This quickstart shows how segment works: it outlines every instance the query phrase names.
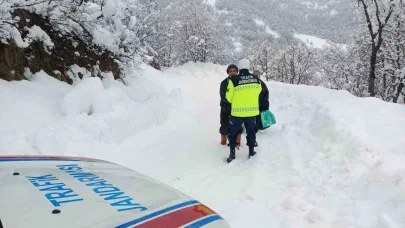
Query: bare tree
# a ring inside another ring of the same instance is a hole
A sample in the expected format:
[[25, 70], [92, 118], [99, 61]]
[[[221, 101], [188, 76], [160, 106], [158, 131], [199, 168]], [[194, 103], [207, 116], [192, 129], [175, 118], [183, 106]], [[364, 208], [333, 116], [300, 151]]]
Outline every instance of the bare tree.
[[252, 48], [252, 53], [251, 55], [253, 60], [254, 70], [258, 70], [265, 78], [267, 82], [271, 79], [275, 79], [273, 78], [276, 76], [271, 74], [271, 70], [274, 64], [273, 58], [275, 57], [276, 51], [273, 45], [270, 43], [264, 41], [257, 44]]
[[292, 45], [285, 50], [280, 53], [278, 57], [275, 58], [276, 63], [274, 64], [275, 68], [275, 74], [280, 78], [282, 82], [293, 84], [313, 84], [313, 79], [315, 75], [314, 69], [315, 65], [314, 56], [314, 51], [303, 44], [296, 45]]
[[382, 61], [383, 65], [383, 80], [382, 84], [385, 94], [385, 101], [391, 101], [397, 103], [398, 101], [405, 83], [402, 70], [405, 66], [405, 17], [404, 18], [405, 10], [405, 4], [403, 0], [398, 1], [398, 9], [395, 13], [393, 17], [392, 21], [387, 27], [387, 32], [386, 39], [384, 43], [384, 47], [381, 56]]
[[197, 62], [216, 62], [225, 56], [226, 51], [224, 50], [226, 37], [223, 33], [216, 17], [216, 13], [213, 7], [202, 2], [196, 1], [178, 0], [170, 3], [170, 7], [165, 7], [164, 17], [161, 23], [159, 34], [158, 42], [153, 42], [157, 45], [165, 44], [158, 49], [158, 59], [170, 65], [183, 64], [190, 61]]
[[384, 29], [389, 21], [393, 13], [396, 6], [396, 0], [381, 0], [383, 1], [375, 0], [357, 0], [359, 4], [361, 4], [364, 11], [364, 14], [369, 32], [371, 44], [372, 46], [370, 56], [370, 60], [368, 84], [368, 92], [370, 96], [374, 97], [376, 94], [375, 86], [376, 76], [376, 72], [377, 56], [383, 43], [384, 39]]

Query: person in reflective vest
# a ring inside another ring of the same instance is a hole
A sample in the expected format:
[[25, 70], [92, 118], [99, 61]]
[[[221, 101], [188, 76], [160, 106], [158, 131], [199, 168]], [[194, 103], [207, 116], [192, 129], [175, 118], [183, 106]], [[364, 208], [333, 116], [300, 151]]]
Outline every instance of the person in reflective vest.
[[230, 154], [227, 160], [228, 163], [235, 159], [236, 137], [241, 125], [244, 124], [247, 136], [246, 137], [249, 150], [249, 159], [257, 153], [254, 151], [256, 139], [256, 117], [260, 114], [259, 105], [259, 97], [263, 90], [262, 88], [261, 81], [257, 76], [249, 72], [250, 66], [250, 60], [244, 59], [239, 61], [238, 66], [240, 70], [238, 75], [232, 77], [229, 81], [226, 94], [226, 99], [231, 105], [230, 130], [229, 134], [230, 144]]

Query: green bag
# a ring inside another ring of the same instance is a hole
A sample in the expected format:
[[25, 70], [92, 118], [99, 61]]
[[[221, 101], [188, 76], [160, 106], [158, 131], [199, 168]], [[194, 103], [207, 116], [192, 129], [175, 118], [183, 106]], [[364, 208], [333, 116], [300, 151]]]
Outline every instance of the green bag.
[[261, 113], [261, 119], [263, 128], [267, 128], [276, 123], [276, 120], [274, 115], [271, 111], [267, 110], [262, 112]]

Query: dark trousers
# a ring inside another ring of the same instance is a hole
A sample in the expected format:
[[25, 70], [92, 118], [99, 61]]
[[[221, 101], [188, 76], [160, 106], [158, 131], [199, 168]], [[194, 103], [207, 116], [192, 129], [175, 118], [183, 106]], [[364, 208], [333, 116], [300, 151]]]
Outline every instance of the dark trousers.
[[262, 126], [261, 117], [259, 114], [256, 118], [255, 133], [258, 133], [259, 130], [263, 130]]
[[[220, 128], [219, 130], [220, 134], [225, 135], [229, 135], [230, 125], [230, 115], [228, 110], [224, 108], [221, 108], [220, 119]], [[241, 134], [243, 133], [243, 129], [241, 125], [240, 128], [238, 131], [239, 134]]]
[[243, 124], [245, 125], [246, 132], [247, 136], [246, 137], [248, 146], [255, 146], [256, 138], [256, 117], [237, 117], [231, 116], [230, 119], [230, 130], [229, 135], [230, 145], [232, 146], [236, 146], [236, 141], [238, 132]]
[[229, 131], [229, 127], [230, 127], [229, 123], [229, 119], [230, 117], [228, 113], [221, 109], [220, 118], [220, 128], [219, 130], [220, 134], [224, 135], [228, 135]]

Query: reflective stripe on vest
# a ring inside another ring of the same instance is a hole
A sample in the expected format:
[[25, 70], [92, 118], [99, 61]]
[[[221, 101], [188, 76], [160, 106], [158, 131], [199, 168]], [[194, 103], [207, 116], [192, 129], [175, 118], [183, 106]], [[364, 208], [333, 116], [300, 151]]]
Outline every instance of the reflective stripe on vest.
[[261, 85], [259, 84], [246, 84], [248, 85], [243, 85], [235, 87], [235, 91], [240, 91], [250, 89], [259, 89]]
[[239, 112], [249, 112], [258, 111], [259, 109], [259, 107], [245, 107], [243, 108], [232, 108], [232, 112], [238, 113]]

